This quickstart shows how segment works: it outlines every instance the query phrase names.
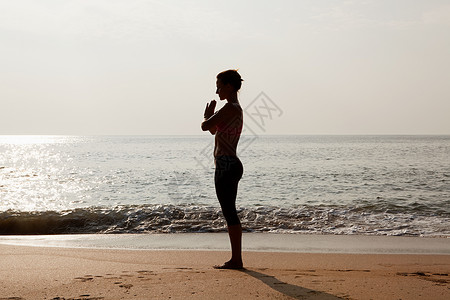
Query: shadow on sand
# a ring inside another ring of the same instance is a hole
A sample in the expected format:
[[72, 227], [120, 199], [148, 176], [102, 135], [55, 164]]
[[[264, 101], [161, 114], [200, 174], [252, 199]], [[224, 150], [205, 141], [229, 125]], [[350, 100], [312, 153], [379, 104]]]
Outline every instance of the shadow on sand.
[[291, 284], [286, 283], [279, 280], [276, 277], [255, 271], [247, 269], [243, 269], [242, 272], [247, 274], [259, 280], [271, 288], [287, 296], [291, 297], [295, 299], [305, 299], [336, 300], [340, 300], [344, 299], [324, 292], [312, 290]]

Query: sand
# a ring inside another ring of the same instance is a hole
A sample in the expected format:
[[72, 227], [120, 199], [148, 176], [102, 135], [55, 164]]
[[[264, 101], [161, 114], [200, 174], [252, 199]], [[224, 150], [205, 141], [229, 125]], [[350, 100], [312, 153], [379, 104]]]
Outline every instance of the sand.
[[[364, 254], [435, 254], [450, 255], [450, 238], [440, 237], [383, 236], [343, 235], [288, 234], [268, 233], [252, 233], [244, 232], [243, 237], [243, 251], [289, 252], [312, 253], [341, 253]], [[217, 250], [228, 251], [230, 246], [227, 232], [221, 233], [187, 233], [165, 234], [92, 234], [42, 235], [0, 235], [0, 244], [31, 246], [46, 246], [76, 248], [96, 248], [140, 250]]]
[[450, 299], [450, 255], [376, 254], [289, 253], [285, 252], [244, 252], [245, 270], [216, 270], [211, 267], [228, 259], [229, 253], [225, 251], [93, 249], [0, 245], [0, 299]]

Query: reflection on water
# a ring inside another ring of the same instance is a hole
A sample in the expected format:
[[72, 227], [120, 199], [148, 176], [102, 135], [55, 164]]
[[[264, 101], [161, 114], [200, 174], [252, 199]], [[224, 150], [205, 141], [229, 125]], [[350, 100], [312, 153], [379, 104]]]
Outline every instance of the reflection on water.
[[4, 135], [0, 137], [0, 144], [7, 145], [15, 145], [46, 144], [69, 143], [80, 142], [88, 140], [88, 137], [72, 136], [63, 136], [41, 135]]
[[67, 202], [74, 201], [86, 190], [86, 186], [76, 178], [77, 170], [70, 147], [87, 140], [79, 137], [59, 136], [0, 136], [0, 165], [2, 202], [0, 204], [0, 210], [11, 209], [28, 211], [41, 210], [58, 210], [67, 208]]

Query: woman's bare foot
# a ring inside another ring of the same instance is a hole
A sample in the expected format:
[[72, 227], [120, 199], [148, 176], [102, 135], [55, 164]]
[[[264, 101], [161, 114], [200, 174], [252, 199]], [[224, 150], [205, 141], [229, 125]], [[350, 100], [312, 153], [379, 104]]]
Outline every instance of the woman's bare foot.
[[243, 263], [241, 262], [234, 262], [230, 260], [230, 261], [225, 262], [222, 266], [216, 265], [217, 266], [213, 266], [213, 268], [218, 269], [243, 269]]

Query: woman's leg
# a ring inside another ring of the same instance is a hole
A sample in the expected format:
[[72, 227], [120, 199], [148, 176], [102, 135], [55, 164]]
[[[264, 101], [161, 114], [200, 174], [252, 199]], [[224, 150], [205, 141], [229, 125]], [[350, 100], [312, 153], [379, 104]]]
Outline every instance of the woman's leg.
[[232, 225], [228, 226], [228, 230], [231, 246], [232, 252], [232, 256], [230, 261], [230, 265], [235, 267], [236, 268], [241, 268], [243, 267], [242, 256], [242, 229], [241, 224], [236, 224], [238, 225]]
[[225, 185], [220, 181], [216, 181], [216, 191], [222, 210], [222, 212], [226, 220], [231, 247], [232, 252], [232, 256], [230, 260], [222, 266], [220, 268], [234, 269], [238, 268], [242, 268], [242, 257], [241, 253], [242, 243], [242, 230], [239, 218], [236, 210], [235, 203], [237, 188], [237, 181], [235, 185], [228, 181]]
[[217, 268], [232, 269], [238, 269], [242, 268], [242, 229], [240, 221], [237, 213], [235, 204], [237, 195], [238, 183], [242, 175], [242, 165], [239, 160], [234, 166], [234, 168], [227, 168], [225, 172], [221, 169], [216, 169], [215, 180], [215, 184], [216, 192], [222, 211], [227, 223], [228, 230], [232, 253], [231, 259], [222, 266]]

